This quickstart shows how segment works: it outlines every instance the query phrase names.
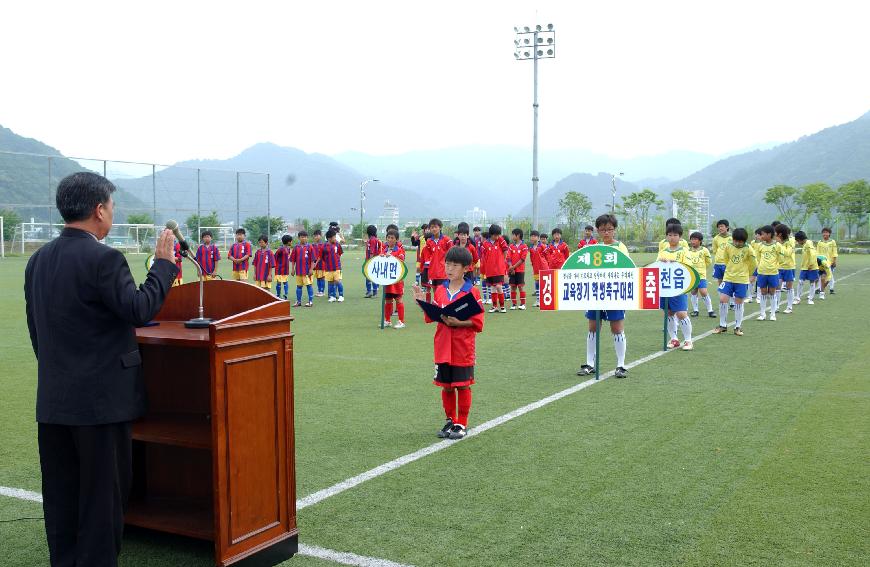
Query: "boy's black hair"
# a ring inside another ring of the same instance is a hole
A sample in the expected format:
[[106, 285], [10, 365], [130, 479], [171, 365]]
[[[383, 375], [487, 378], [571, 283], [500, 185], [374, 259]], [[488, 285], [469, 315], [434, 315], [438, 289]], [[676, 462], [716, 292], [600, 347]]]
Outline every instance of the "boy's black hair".
[[788, 240], [791, 231], [790, 227], [782, 223], [778, 223], [780, 224], [775, 225], [774, 229], [776, 234], [780, 236], [784, 240]]
[[322, 233], [321, 229], [316, 229], [312, 231], [312, 236], [322, 235]]
[[830, 234], [832, 234], [832, 232], [831, 228], [827, 227], [823, 227], [821, 231], [822, 233], [827, 232]]
[[483, 233], [482, 231], [481, 237], [485, 239], [488, 239], [490, 236], [489, 232], [485, 231]]
[[670, 217], [672, 218], [667, 219], [665, 223], [666, 227], [671, 226], [669, 225], [676, 224], [681, 225], [681, 221], [674, 217]]
[[745, 228], [735, 228], [732, 234], [732, 241], [740, 241], [744, 242], [744, 243], [748, 241], [748, 233]]
[[618, 224], [617, 218], [614, 215], [606, 213], [601, 215], [597, 217], [595, 221], [595, 225], [596, 229], [601, 227], [607, 224], [611, 224], [615, 228], [617, 228]]
[[386, 237], [393, 236], [398, 240], [399, 238], [399, 233], [397, 229], [388, 229], [386, 233]]
[[331, 228], [327, 230], [325, 237], [328, 241], [331, 238], [335, 237], [337, 235], [337, 231], [335, 231], [335, 230]]
[[666, 234], [676, 233], [680, 236], [684, 235], [683, 234], [683, 229], [681, 224], [669, 224], [666, 229]]
[[424, 231], [428, 230], [429, 225], [427, 224], [422, 224], [420, 227], [420, 229]]
[[260, 235], [258, 239], [258, 243], [261, 242], [266, 242], [268, 245], [268, 239], [266, 235]]
[[761, 233], [773, 235], [775, 231], [773, 226], [769, 225], [765, 225], [757, 229], [759, 234], [760, 233]]
[[443, 228], [443, 224], [441, 220], [437, 218], [432, 218], [427, 226], [437, 225], [439, 228]]
[[692, 239], [696, 239], [700, 242], [698, 243], [703, 243], [703, 235], [701, 232], [695, 231], [690, 234], [690, 240]]
[[329, 226], [330, 227], [338, 227], [339, 225], [340, 224], [336, 221], [330, 221]]
[[[457, 234], [462, 234], [469, 235], [469, 228], [467, 223], [461, 223], [457, 230]], [[464, 226], [461, 225], [464, 224]]]
[[728, 220], [726, 219], [722, 219], [718, 221], [717, 220], [716, 226], [723, 225], [729, 228], [730, 228], [730, 224]]
[[377, 228], [373, 225], [368, 225], [366, 228], [366, 235], [372, 237], [377, 236]]
[[588, 230], [590, 231], [594, 230], [594, 227], [592, 225], [588, 225], [588, 223], [584, 228], [584, 230]]
[[205, 237], [206, 235], [213, 238], [213, 235], [211, 231], [209, 230], [203, 230], [201, 234], [201, 239]]
[[801, 230], [799, 230], [794, 234], [795, 240], [799, 242], [807, 240], [807, 236], [805, 232]]
[[307, 231], [303, 230], [302, 230], [297, 233], [298, 238], [299, 237], [307, 237], [308, 235]]
[[471, 230], [474, 232], [482, 231], [481, 227], [480, 226], [476, 226]]
[[243, 228], [238, 228], [235, 232], [236, 235], [240, 234], [245, 235], [246, 235], [246, 230]]
[[782, 224], [779, 220], [775, 220], [771, 222], [771, 227], [772, 225], [775, 229], [778, 225]]
[[460, 247], [451, 247], [447, 252], [445, 258], [445, 262], [456, 263], [462, 265], [464, 268], [472, 264], [472, 255], [466, 248]]
[[820, 267], [822, 267], [823, 263], [822, 259], [819, 257], [817, 257], [817, 265]]
[[497, 224], [491, 224], [488, 232], [489, 232], [490, 237], [501, 235], [502, 231], [502, 228]]
[[286, 234], [281, 237], [282, 244], [287, 245], [291, 243], [293, 238], [289, 235]]
[[557, 227], [553, 229], [552, 228], [551, 235], [554, 235], [558, 233], [561, 237], [562, 233], [561, 228]]
[[763, 232], [762, 231], [761, 227], [757, 228], [756, 228], [754, 232], [755, 235], [759, 235]]
[[398, 231], [398, 226], [392, 223], [387, 225], [385, 231], [388, 232], [391, 230], [395, 230]]
[[522, 229], [518, 228], [515, 228], [511, 231], [513, 235], [515, 235], [519, 236], [519, 238], [521, 241], [523, 237], [523, 233]]
[[530, 238], [532, 236], [538, 236], [541, 234], [536, 230], [531, 230], [529, 234]]

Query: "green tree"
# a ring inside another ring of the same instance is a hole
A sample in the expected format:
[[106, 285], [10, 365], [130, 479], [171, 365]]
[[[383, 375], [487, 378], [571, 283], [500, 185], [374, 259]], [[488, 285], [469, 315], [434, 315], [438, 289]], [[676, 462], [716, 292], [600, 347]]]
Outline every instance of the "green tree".
[[652, 189], [646, 188], [641, 191], [632, 193], [622, 198], [622, 203], [618, 206], [617, 211], [625, 217], [629, 225], [633, 225], [637, 230], [637, 236], [644, 240], [648, 238], [649, 232], [649, 228], [652, 217], [652, 213], [665, 204]]
[[777, 208], [783, 221], [794, 230], [798, 229], [802, 223], [799, 223], [802, 217], [805, 221], [804, 207], [797, 202], [800, 196], [800, 191], [793, 187], [786, 185], [777, 185], [766, 190], [764, 199], [765, 203], [773, 205]]
[[804, 207], [805, 212], [808, 217], [815, 215], [821, 227], [829, 226], [834, 218], [834, 210], [836, 206], [838, 197], [837, 192], [825, 183], [814, 183], [803, 186], [797, 198], [798, 204]]
[[261, 235], [266, 235], [270, 240], [272, 235], [280, 233], [284, 231], [287, 225], [283, 218], [279, 217], [268, 217], [264, 215], [246, 218], [242, 225], [246, 230], [249, 240], [257, 239]]
[[[154, 222], [151, 216], [147, 213], [133, 213], [127, 215], [127, 224], [153, 225]], [[149, 229], [136, 230], [135, 234], [137, 242], [141, 246], [149, 236], [154, 235], [154, 229], [148, 228]]]
[[840, 215], [846, 223], [848, 234], [848, 238], [852, 239], [853, 235], [852, 229], [854, 226], [856, 235], [860, 228], [866, 221], [865, 217], [870, 211], [870, 185], [866, 180], [860, 179], [842, 185], [838, 188], [837, 209]]
[[5, 208], [0, 210], [0, 217], [3, 217], [4, 221], [3, 232], [3, 239], [7, 241], [11, 241], [17, 228], [22, 224], [22, 218], [15, 210]]
[[579, 224], [583, 221], [589, 218], [592, 208], [592, 204], [585, 194], [575, 191], [568, 191], [558, 202], [559, 212], [565, 216], [570, 234], [575, 237], [579, 230]]
[[[188, 217], [185, 222], [188, 230], [192, 232], [197, 231], [202, 227], [219, 227], [221, 224], [217, 211], [212, 210], [208, 215], [201, 216], [197, 214], [193, 214]], [[198, 233], [196, 241], [200, 240]]]
[[[686, 223], [687, 221], [692, 222], [696, 219], [698, 212], [698, 206], [697, 201], [692, 194], [688, 191], [680, 189], [675, 189], [671, 194], [672, 203], [677, 212], [676, 216]], [[686, 228], [695, 228], [687, 225]]]

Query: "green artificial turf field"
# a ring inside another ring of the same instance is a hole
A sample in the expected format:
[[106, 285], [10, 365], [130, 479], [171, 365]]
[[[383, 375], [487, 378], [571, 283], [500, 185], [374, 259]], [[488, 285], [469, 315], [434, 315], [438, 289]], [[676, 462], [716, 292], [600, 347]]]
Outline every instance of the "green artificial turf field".
[[[707, 336], [697, 341], [694, 352], [672, 352], [637, 365], [624, 381], [610, 378], [298, 511], [300, 543], [413, 565], [865, 565], [870, 557], [870, 475], [867, 443], [870, 383], [866, 366], [870, 356], [870, 256], [842, 256], [837, 294], [770, 323], [747, 318], [744, 335]], [[301, 498], [433, 443], [443, 419], [438, 389], [432, 385], [432, 327], [423, 324], [421, 311], [407, 301], [408, 328], [379, 330], [380, 301], [364, 298], [359, 252], [345, 255], [345, 303], [333, 305], [318, 297], [314, 309], [294, 309], [297, 467], [297, 492]], [[485, 331], [479, 336], [472, 427], [582, 382], [574, 373], [585, 360], [585, 321], [581, 314], [529, 311], [487, 315]], [[40, 491], [34, 415], [36, 365], [27, 336], [22, 289], [25, 258], [0, 260], [0, 420], [0, 486]], [[4, 566], [47, 564], [43, 527], [39, 520], [4, 521], [24, 517], [41, 518], [41, 505], [0, 495], [0, 534]], [[123, 566], [210, 565], [212, 554], [209, 544], [130, 529], [121, 558]], [[661, 350], [661, 312], [631, 312], [626, 323], [629, 363]], [[602, 339], [602, 370], [612, 370], [616, 362], [607, 330]], [[296, 556], [287, 565], [336, 565], [307, 556]], [[713, 329], [714, 319], [694, 318], [695, 336]], [[138, 279], [144, 274], [143, 256], [129, 257]], [[638, 265], [652, 260], [651, 255], [636, 255]]]

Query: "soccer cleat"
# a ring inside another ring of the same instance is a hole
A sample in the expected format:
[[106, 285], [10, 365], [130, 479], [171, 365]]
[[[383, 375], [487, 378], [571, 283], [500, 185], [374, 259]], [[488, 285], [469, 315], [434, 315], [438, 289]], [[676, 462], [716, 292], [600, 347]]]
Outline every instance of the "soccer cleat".
[[787, 307], [784, 311], [784, 314], [789, 314], [793, 313], [793, 309], [791, 307]]
[[458, 440], [462, 439], [466, 436], [467, 432], [466, 431], [466, 427], [460, 424], [455, 424], [451, 429], [449, 435], [449, 439], [454, 440]]
[[298, 301], [293, 304], [293, 307], [301, 307], [302, 305], [302, 303]]
[[390, 327], [392, 326], [391, 321], [385, 320], [384, 319], [383, 325], [386, 329], [386, 327]]
[[776, 315], [774, 312], [770, 317], [770, 321], [775, 321], [777, 320]]
[[743, 336], [744, 334], [744, 333], [741, 327], [735, 327], [734, 332], [735, 335], [739, 336]]
[[595, 370], [592, 366], [585, 364], [581, 366], [580, 370], [577, 371], [577, 375], [580, 376], [587, 376], [593, 374], [594, 374]]
[[338, 297], [337, 301], [340, 302], [344, 302], [344, 296], [339, 296], [341, 297]]
[[522, 310], [526, 310], [526, 305], [524, 304], [517, 307], [519, 308], [517, 309]]
[[498, 308], [497, 307], [493, 307], [488, 310], [489, 313], [494, 313], [498, 312]]
[[715, 311], [709, 311], [708, 313], [708, 317], [711, 318], [715, 318], [718, 316], [713, 312]]
[[745, 301], [745, 303], [752, 303], [753, 301], [752, 297], [750, 295]]
[[824, 300], [825, 298], [825, 294], [824, 292], [820, 292], [819, 297], [820, 300]]
[[492, 304], [492, 300], [491, 299], [487, 299], [482, 303], [487, 304]]
[[800, 303], [801, 302], [801, 298], [799, 297], [795, 297], [793, 301], [793, 304], [796, 305]]
[[510, 310], [517, 310], [517, 306], [515, 305], [511, 305]]
[[808, 305], [813, 305], [815, 304], [813, 300], [812, 299], [808, 299], [807, 302]]
[[617, 378], [623, 378], [627, 377], [628, 371], [623, 367], [617, 367], [613, 375]]
[[442, 438], [448, 438], [453, 427], [455, 422], [448, 418], [445, 423], [443, 427], [441, 428], [437, 434], [437, 437]]
[[539, 307], [540, 306], [540, 302], [537, 300], [535, 301], [533, 306], [535, 307]]
[[693, 350], [693, 343], [694, 342], [686, 340], [688, 341], [684, 341], [682, 345], [681, 350], [685, 351], [689, 351]]
[[328, 302], [335, 302], [337, 301], [336, 297], [332, 296], [330, 298], [329, 296]]
[[765, 313], [763, 313], [757, 317], [757, 320], [760, 321], [765, 321], [766, 319], [767, 318]]
[[669, 348], [667, 349], [674, 349], [680, 347], [680, 343], [678, 339], [671, 339], [668, 343], [667, 347]]
[[313, 305], [314, 304], [310, 301], [308, 302], [303, 306], [306, 307], [312, 307]]
[[835, 291], [832, 287], [829, 291], [830, 296], [831, 295], [835, 294]]
[[504, 307], [501, 307], [499, 311], [501, 312], [499, 313], [506, 313], [507, 311], [508, 310]]
[[698, 317], [699, 315], [699, 311], [695, 310], [697, 311], [692, 311], [691, 314], [692, 317]]
[[727, 327], [721, 326], [717, 326], [717, 327], [713, 329], [712, 333], [715, 334], [722, 334], [727, 332]]
[[397, 322], [393, 327], [395, 329], [401, 329], [406, 327], [405, 323], [401, 321]]

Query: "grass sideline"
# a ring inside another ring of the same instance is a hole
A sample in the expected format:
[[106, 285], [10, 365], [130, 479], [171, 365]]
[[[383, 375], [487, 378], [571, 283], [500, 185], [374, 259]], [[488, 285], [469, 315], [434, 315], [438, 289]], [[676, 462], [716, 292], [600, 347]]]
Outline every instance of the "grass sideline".
[[[870, 352], [870, 341], [865, 318], [870, 302], [861, 286], [870, 283], [870, 271], [844, 281], [836, 296], [811, 307], [801, 303], [795, 314], [776, 323], [746, 321], [746, 337], [714, 336], [699, 342], [694, 353], [673, 353], [633, 369], [628, 380], [605, 382], [299, 512], [301, 542], [416, 565], [533, 563], [538, 564], [861, 564], [868, 555], [868, 466], [860, 451], [867, 439], [868, 381], [862, 367]], [[436, 388], [431, 385], [431, 327], [424, 326], [417, 309], [408, 305], [408, 329], [379, 331], [379, 303], [364, 299], [358, 255], [348, 254], [346, 302], [295, 310], [298, 493], [303, 496], [434, 442], [442, 417]], [[578, 314], [529, 311], [487, 316], [487, 327], [478, 342], [479, 358], [472, 425], [483, 422], [581, 381], [573, 374], [584, 355], [584, 322]], [[9, 316], [0, 321], [2, 416], [0, 431], [0, 485], [40, 491], [33, 416], [35, 365], [26, 332], [21, 289], [24, 258], [0, 261], [0, 305]], [[122, 557], [123, 565], [208, 565], [211, 552], [209, 545], [138, 530], [129, 532]], [[6, 558], [11, 566], [41, 563], [46, 555], [41, 522], [0, 523], [0, 537], [17, 542]], [[628, 361], [661, 348], [661, 318], [659, 312], [628, 314]], [[42, 515], [39, 505], [0, 497], [0, 519]], [[870, 265], [870, 259], [851, 255], [837, 274], [841, 277]], [[614, 367], [613, 348], [602, 340], [603, 370]], [[713, 327], [713, 319], [694, 319], [696, 335]], [[130, 256], [138, 279], [144, 274], [144, 256]], [[332, 564], [308, 557], [296, 557], [289, 565]], [[652, 256], [636, 255], [639, 264]]]

